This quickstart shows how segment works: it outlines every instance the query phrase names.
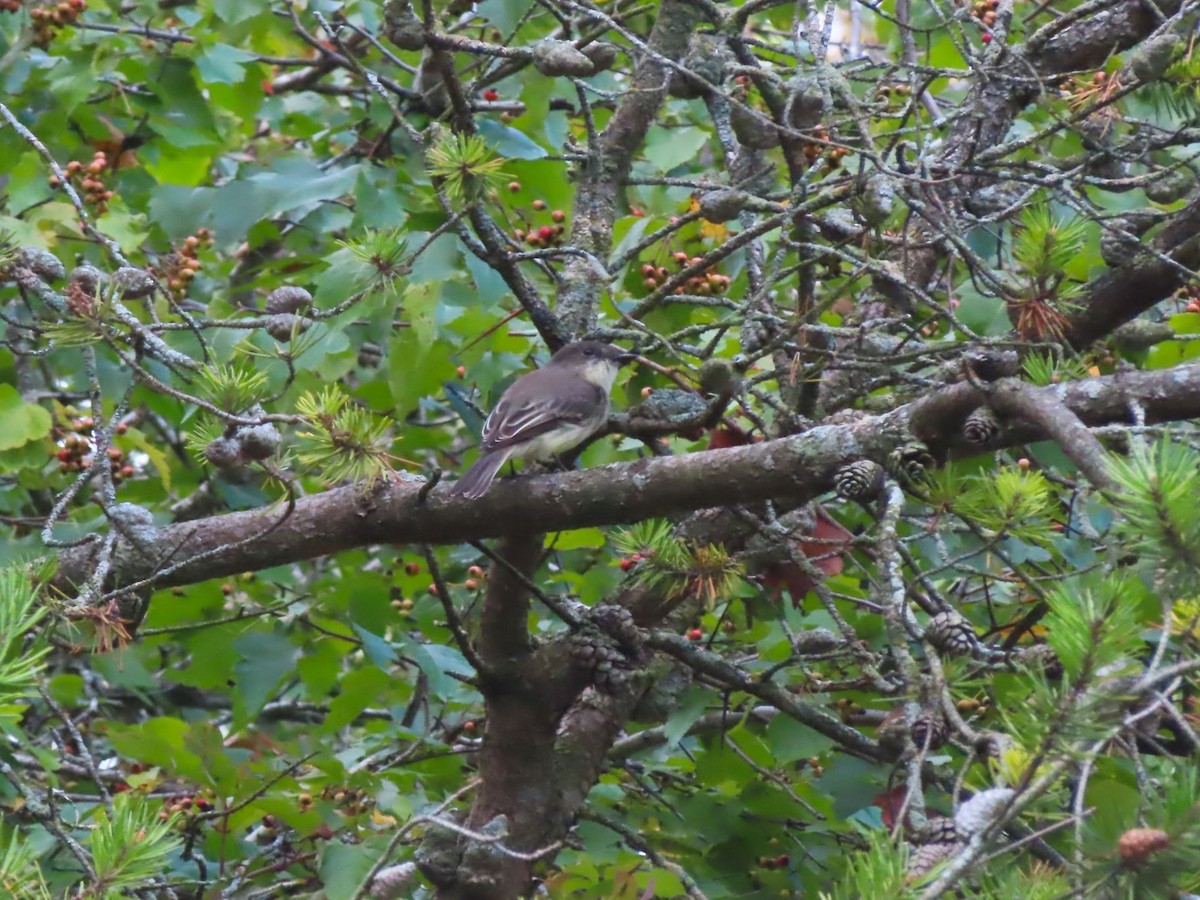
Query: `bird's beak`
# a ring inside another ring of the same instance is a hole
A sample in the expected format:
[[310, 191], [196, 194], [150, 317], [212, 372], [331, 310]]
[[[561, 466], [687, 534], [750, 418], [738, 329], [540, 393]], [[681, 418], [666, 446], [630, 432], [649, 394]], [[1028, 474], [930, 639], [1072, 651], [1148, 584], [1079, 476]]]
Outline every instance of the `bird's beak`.
[[633, 352], [625, 352], [618, 355], [617, 354], [616, 361], [619, 366], [632, 362], [638, 359], [638, 354]]

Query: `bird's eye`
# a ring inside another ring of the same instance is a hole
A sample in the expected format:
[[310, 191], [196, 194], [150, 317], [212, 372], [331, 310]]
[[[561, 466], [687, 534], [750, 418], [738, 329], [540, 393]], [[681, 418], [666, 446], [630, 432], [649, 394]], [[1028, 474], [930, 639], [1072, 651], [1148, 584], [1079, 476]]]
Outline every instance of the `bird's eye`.
[[589, 348], [584, 350], [584, 355], [590, 357], [595, 356], [595, 351]]

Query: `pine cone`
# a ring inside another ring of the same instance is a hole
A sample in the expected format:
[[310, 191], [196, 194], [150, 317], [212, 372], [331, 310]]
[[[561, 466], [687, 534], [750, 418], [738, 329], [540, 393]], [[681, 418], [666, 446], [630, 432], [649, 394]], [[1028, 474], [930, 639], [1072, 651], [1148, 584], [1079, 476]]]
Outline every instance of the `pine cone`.
[[846, 499], [867, 499], [876, 495], [882, 486], [884, 473], [882, 467], [870, 460], [861, 459], [847, 464], [841, 467], [834, 476], [834, 483], [837, 494]]
[[1061, 661], [1054, 650], [1048, 645], [1040, 644], [1023, 648], [1018, 659], [1032, 669], [1039, 670], [1050, 680], [1057, 680], [1062, 678], [1064, 672]]
[[265, 311], [270, 314], [296, 313], [311, 307], [313, 298], [309, 292], [303, 288], [291, 286], [284, 286], [275, 289], [268, 295], [265, 305]]
[[914, 830], [910, 839], [912, 843], [919, 845], [959, 842], [960, 836], [953, 819], [945, 816], [930, 817], [923, 826]]
[[989, 826], [1016, 793], [1010, 788], [994, 788], [980, 792], [961, 805], [954, 815], [955, 825], [959, 833], [965, 837], [973, 835]]
[[889, 455], [889, 467], [893, 472], [903, 483], [918, 484], [926, 480], [936, 464], [928, 448], [922, 443], [913, 441], [895, 448]]
[[1000, 431], [999, 423], [994, 413], [985, 406], [977, 409], [968, 416], [962, 427], [963, 438], [969, 443], [980, 446], [989, 444], [996, 438]]
[[1138, 867], [1149, 861], [1150, 857], [1168, 848], [1170, 844], [1170, 836], [1164, 830], [1151, 828], [1133, 828], [1123, 833], [1118, 842], [1118, 852], [1124, 865], [1128, 867]]
[[937, 649], [950, 656], [970, 655], [978, 649], [979, 641], [974, 629], [967, 620], [952, 610], [935, 615], [929, 622], [926, 629], [926, 639]]
[[919, 750], [934, 751], [945, 745], [948, 738], [948, 729], [945, 720], [940, 713], [928, 710], [922, 710], [913, 722], [910, 730], [913, 743]]
[[910, 857], [908, 868], [908, 874], [910, 881], [925, 876], [941, 863], [955, 855], [963, 845], [955, 843], [930, 843], [918, 847]]

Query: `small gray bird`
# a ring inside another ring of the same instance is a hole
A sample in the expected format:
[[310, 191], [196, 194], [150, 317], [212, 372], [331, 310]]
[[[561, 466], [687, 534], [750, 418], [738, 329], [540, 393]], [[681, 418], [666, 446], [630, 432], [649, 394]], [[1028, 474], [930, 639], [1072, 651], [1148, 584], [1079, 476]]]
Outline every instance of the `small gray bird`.
[[605, 342], [581, 341], [562, 346], [544, 367], [522, 375], [503, 394], [483, 425], [480, 457], [454, 487], [454, 492], [468, 498], [478, 498], [486, 493], [501, 467], [509, 460], [521, 458], [547, 460], [578, 445], [604, 425], [609, 411], [609, 395], [620, 366], [637, 356]]

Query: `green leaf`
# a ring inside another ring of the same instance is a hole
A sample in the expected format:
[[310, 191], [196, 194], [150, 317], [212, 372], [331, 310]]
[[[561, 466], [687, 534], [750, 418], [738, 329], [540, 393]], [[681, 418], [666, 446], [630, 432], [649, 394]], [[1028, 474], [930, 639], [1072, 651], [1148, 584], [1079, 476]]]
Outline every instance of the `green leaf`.
[[235, 705], [239, 711], [238, 719], [242, 721], [258, 713], [273, 695], [278, 684], [287, 674], [294, 671], [297, 648], [287, 638], [272, 632], [250, 632], [239, 637], [233, 643], [233, 649], [241, 659], [234, 667], [239, 690], [235, 695]]
[[664, 174], [684, 164], [692, 161], [708, 141], [708, 135], [704, 130], [694, 128], [680, 129], [669, 129], [658, 127], [652, 127], [647, 135], [644, 151], [645, 158]]
[[324, 842], [320, 867], [320, 873], [324, 889], [323, 896], [330, 900], [349, 900], [354, 896], [358, 886], [371, 870], [377, 860], [378, 850], [362, 844], [354, 845], [346, 844], [336, 841]]
[[363, 648], [369, 659], [382, 670], [389, 671], [396, 661], [396, 652], [391, 643], [384, 639], [362, 628], [355, 623], [351, 623], [351, 627], [363, 642]]
[[477, 122], [479, 132], [491, 147], [500, 155], [512, 159], [532, 160], [544, 158], [549, 152], [520, 131], [490, 119], [482, 119]]
[[216, 83], [237, 84], [244, 80], [246, 74], [244, 65], [256, 59], [255, 54], [224, 44], [217, 44], [207, 47], [196, 59], [197, 68], [203, 80]]
[[0, 450], [7, 450], [19, 447], [30, 441], [45, 437], [50, 431], [52, 420], [49, 412], [35, 404], [25, 402], [16, 388], [8, 384], [0, 384]]
[[394, 680], [390, 674], [382, 669], [372, 666], [351, 671], [341, 681], [341, 692], [330, 704], [329, 711], [321, 727], [323, 732], [334, 732], [353, 721], [362, 711], [373, 704], [378, 705], [381, 697], [385, 695]]

